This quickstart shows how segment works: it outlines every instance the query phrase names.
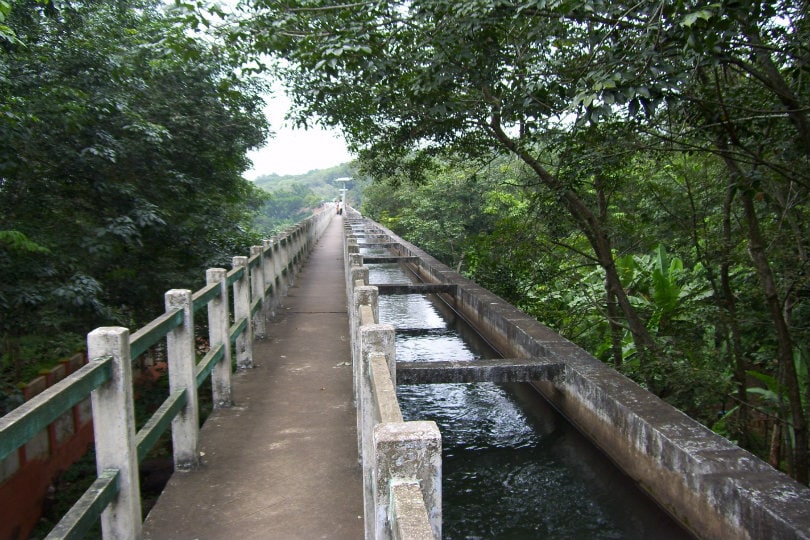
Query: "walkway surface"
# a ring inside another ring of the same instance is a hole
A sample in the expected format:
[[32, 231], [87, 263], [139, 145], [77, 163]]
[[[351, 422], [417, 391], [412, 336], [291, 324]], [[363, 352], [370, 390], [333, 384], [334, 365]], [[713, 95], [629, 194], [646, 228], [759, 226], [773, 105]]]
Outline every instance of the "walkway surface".
[[233, 375], [234, 407], [213, 412], [201, 430], [202, 467], [195, 472], [175, 473], [144, 523], [144, 538], [152, 540], [358, 539], [363, 537], [362, 479], [357, 459], [356, 420], [352, 397], [349, 334], [342, 252], [343, 219], [336, 215], [308, 259], [269, 326], [267, 339], [254, 341], [254, 369]]

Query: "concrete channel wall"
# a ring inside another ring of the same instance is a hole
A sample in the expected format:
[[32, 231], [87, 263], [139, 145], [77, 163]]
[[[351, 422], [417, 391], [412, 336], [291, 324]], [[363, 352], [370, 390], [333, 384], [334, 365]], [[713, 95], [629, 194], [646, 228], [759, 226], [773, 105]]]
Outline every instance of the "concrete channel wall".
[[344, 242], [354, 376], [354, 386], [358, 423], [358, 451], [363, 471], [364, 488], [365, 539], [370, 540], [398, 539], [424, 540], [441, 538], [441, 436], [435, 421], [404, 421], [396, 396], [395, 329], [390, 325], [379, 324], [377, 287], [368, 286], [368, 269], [363, 267], [351, 226], [347, 222]]
[[564, 374], [549, 380], [532, 382], [534, 387], [662, 507], [699, 539], [810, 539], [810, 490], [687, 416], [604, 364], [585, 351], [490, 292], [465, 278], [375, 222], [364, 220], [365, 230], [385, 236], [382, 241], [399, 257], [410, 257], [408, 267], [426, 283], [451, 285], [440, 297], [493, 345], [505, 357], [531, 358], [564, 365]]

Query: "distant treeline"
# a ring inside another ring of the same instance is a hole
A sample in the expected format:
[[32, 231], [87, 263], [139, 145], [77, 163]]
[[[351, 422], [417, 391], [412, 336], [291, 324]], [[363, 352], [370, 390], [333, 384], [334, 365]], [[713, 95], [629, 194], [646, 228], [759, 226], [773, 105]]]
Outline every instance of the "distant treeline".
[[[254, 227], [264, 234], [271, 235], [305, 218], [324, 203], [333, 202], [340, 197], [340, 190], [343, 186], [343, 182], [334, 182], [338, 178], [358, 178], [351, 164], [346, 163], [328, 169], [316, 170], [300, 175], [290, 175], [286, 176], [272, 175], [259, 176], [253, 184], [269, 192], [269, 197], [254, 220]], [[355, 180], [346, 184], [348, 189], [347, 198], [352, 205], [359, 206], [361, 198], [361, 180]]]

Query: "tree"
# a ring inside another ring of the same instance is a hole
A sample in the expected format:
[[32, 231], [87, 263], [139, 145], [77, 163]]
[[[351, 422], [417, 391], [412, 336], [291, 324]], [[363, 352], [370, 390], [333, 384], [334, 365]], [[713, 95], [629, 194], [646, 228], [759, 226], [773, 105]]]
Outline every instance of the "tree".
[[162, 311], [162, 290], [201, 283], [205, 267], [225, 264], [234, 252], [245, 251], [256, 239], [248, 227], [263, 196], [240, 175], [248, 166], [246, 150], [260, 144], [268, 132], [258, 84], [238, 78], [213, 43], [192, 37], [163, 12], [162, 2], [147, 0], [64, 2], [16, 1], [6, 20], [17, 39], [0, 44], [0, 236], [0, 270], [5, 276], [0, 288], [0, 324], [4, 352], [13, 356], [23, 335], [82, 333], [99, 324], [138, 325]]
[[[572, 0], [523, 2], [426, 0], [415, 2], [328, 3], [324, 2], [253, 3], [252, 18], [234, 34], [262, 52], [277, 54], [289, 62], [285, 75], [303, 124], [311, 118], [343, 128], [373, 178], [421, 179], [438, 155], [456, 154], [484, 162], [504, 152], [518, 157], [532, 173], [535, 200], [553, 204], [587, 240], [591, 256], [604, 272], [606, 314], [617, 337], [624, 325], [630, 329], [637, 350], [652, 362], [666, 361], [660, 344], [628, 295], [617, 266], [617, 251], [625, 247], [614, 226], [621, 220], [613, 201], [631, 187], [619, 173], [643, 152], [697, 152], [718, 156], [726, 169], [716, 177], [726, 194], [723, 224], [739, 216], [759, 286], [758, 294], [771, 321], [767, 339], [777, 359], [769, 368], [777, 372], [791, 411], [786, 418], [795, 444], [790, 456], [792, 474], [805, 483], [808, 478], [808, 435], [801, 376], [794, 363], [808, 329], [794, 314], [805, 312], [807, 237], [808, 87], [806, 73], [809, 40], [806, 9], [799, 2], [724, 2], [703, 6], [685, 2], [613, 2]], [[716, 276], [717, 294], [732, 294], [728, 260]], [[721, 303], [735, 321], [734, 301], [727, 297]], [[736, 242], [725, 227], [727, 254]]]

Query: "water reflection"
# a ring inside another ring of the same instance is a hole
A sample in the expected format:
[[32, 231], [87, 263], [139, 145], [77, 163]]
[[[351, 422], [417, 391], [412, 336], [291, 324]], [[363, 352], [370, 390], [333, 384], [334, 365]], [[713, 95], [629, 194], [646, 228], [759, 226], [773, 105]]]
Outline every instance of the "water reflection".
[[527, 385], [478, 384], [459, 384], [400, 386], [398, 392], [405, 420], [433, 420], [439, 425], [443, 442], [443, 531], [446, 539], [513, 539], [536, 538], [563, 539], [645, 539], [653, 537], [663, 539], [689, 538], [661, 510], [645, 497], [575, 430], [539, 399]]

